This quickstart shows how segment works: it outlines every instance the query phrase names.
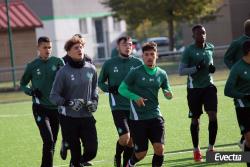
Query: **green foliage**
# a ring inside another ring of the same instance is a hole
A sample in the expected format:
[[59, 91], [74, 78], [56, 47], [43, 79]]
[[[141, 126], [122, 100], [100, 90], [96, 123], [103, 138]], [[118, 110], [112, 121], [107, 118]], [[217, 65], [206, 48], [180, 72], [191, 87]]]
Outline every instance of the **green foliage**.
[[221, 5], [224, 0], [164, 0], [125, 0], [127, 1], [119, 0], [103, 0], [103, 4], [110, 7], [116, 18], [125, 20], [129, 26], [130, 30], [134, 30], [136, 28], [140, 25], [144, 23], [145, 20], [149, 20], [153, 24], [158, 24], [164, 21], [168, 23], [169, 28], [169, 32], [170, 42], [173, 42], [174, 28], [174, 23], [179, 23], [184, 22], [194, 23], [198, 22], [207, 21], [215, 18], [217, 12], [221, 9]]

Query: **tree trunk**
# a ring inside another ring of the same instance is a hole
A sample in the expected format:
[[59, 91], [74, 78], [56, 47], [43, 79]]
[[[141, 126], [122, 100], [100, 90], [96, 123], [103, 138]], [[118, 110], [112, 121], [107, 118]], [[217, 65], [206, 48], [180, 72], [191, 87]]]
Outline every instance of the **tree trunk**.
[[171, 17], [168, 21], [168, 26], [169, 34], [170, 46], [169, 44], [170, 51], [173, 51], [174, 49], [174, 41], [175, 43], [174, 38], [174, 27], [173, 20]]

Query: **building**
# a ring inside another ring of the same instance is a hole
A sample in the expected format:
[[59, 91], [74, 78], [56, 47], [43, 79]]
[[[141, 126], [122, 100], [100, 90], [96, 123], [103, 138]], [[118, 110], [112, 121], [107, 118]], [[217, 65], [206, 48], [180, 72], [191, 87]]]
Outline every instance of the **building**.
[[[223, 6], [221, 10], [218, 14], [218, 16], [215, 20], [202, 24], [205, 26], [207, 33], [207, 40], [217, 46], [230, 44], [232, 40], [243, 34], [244, 30], [243, 28], [243, 24], [245, 20], [250, 19], [250, 9], [249, 11], [250, 1], [248, 0], [224, 0]], [[182, 29], [182, 30], [184, 45], [187, 45], [193, 41], [192, 37], [191, 28], [193, 26], [184, 25]]]
[[[33, 59], [36, 55], [36, 33], [35, 29], [38, 27], [42, 27], [42, 23], [40, 20], [24, 2], [20, 1], [13, 1], [9, 3], [9, 7], [10, 23], [12, 31], [12, 39], [14, 54], [14, 60], [16, 68], [22, 67], [29, 61]], [[7, 29], [8, 27], [7, 20], [5, 3], [2, 1], [0, 1], [0, 59], [0, 81], [11, 80], [10, 70], [11, 64], [11, 59], [9, 46], [8, 33]], [[17, 79], [19, 79], [23, 71], [17, 71]]]
[[105, 59], [109, 57], [112, 49], [115, 45], [115, 42], [117, 38], [126, 32], [126, 25], [124, 21], [116, 21], [111, 15], [110, 10], [103, 5], [100, 0], [34, 0], [23, 0], [30, 5], [32, 9], [36, 12], [41, 19], [43, 23], [44, 27], [36, 29], [37, 36], [47, 35], [52, 39], [54, 47], [53, 48], [53, 54], [60, 57], [64, 56], [66, 54], [63, 48], [66, 41], [75, 34], [82, 34], [86, 40], [85, 51], [87, 54], [95, 59]]

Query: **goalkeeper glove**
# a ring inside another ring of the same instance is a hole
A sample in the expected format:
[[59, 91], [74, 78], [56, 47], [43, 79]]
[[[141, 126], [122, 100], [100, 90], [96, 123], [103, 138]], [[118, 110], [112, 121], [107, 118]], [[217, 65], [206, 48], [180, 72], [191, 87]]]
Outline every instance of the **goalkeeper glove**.
[[90, 112], [95, 112], [97, 109], [97, 102], [95, 101], [88, 101], [86, 105], [87, 111]]
[[65, 102], [65, 106], [67, 106], [71, 108], [71, 109], [75, 111], [79, 111], [85, 104], [84, 100], [82, 99], [71, 99], [73, 100], [68, 100]]

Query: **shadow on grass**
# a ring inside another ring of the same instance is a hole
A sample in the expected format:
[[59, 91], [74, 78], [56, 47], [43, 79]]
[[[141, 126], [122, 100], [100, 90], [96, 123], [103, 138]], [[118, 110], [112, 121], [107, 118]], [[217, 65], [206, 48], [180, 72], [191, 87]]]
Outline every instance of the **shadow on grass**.
[[[193, 159], [192, 153], [193, 149], [191, 148], [189, 149], [178, 150], [172, 151], [168, 151], [164, 153], [167, 156], [173, 155], [177, 155], [182, 153], [186, 153], [190, 152], [190, 157], [188, 158], [181, 158], [173, 160], [169, 160], [168, 158], [165, 158], [165, 160], [163, 164], [163, 166], [178, 167], [198, 166], [210, 166], [219, 165], [223, 165], [226, 163], [216, 163], [198, 162], [194, 162]], [[216, 145], [215, 147], [220, 150], [222, 150], [219, 148], [224, 148], [232, 146], [236, 146], [238, 144], [236, 143], [228, 143], [230, 144], [226, 144]], [[141, 163], [136, 166], [143, 166], [145, 165], [150, 166], [151, 163]], [[207, 147], [202, 147], [201, 150], [206, 151]], [[206, 158], [206, 156], [203, 156], [203, 160], [207, 159]], [[153, 154], [149, 154], [146, 156], [153, 156]]]

